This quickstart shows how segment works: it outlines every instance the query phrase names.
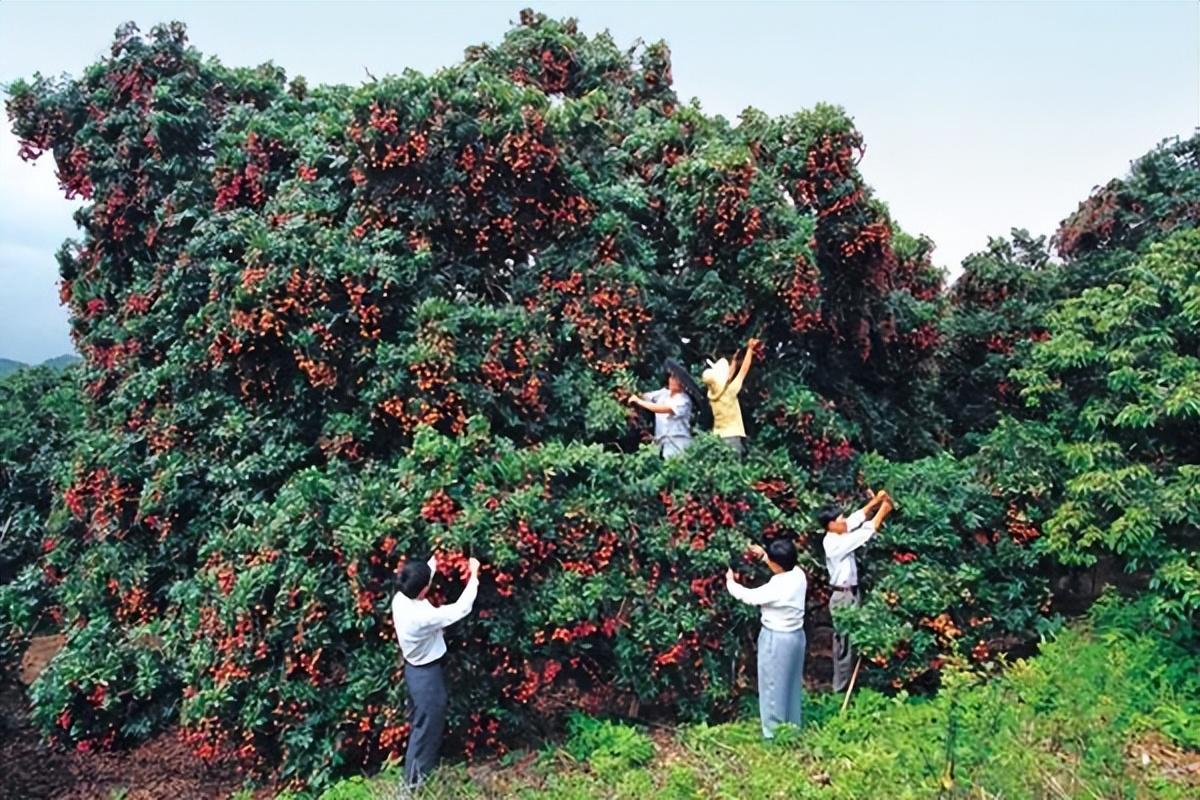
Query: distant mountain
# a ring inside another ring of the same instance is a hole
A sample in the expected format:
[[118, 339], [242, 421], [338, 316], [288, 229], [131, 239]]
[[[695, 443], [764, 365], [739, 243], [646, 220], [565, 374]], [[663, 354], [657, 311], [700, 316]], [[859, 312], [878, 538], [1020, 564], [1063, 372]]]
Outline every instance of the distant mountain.
[[47, 360], [41, 365], [60, 371], [81, 360], [79, 356], [75, 354], [64, 354]]
[[[60, 371], [81, 360], [78, 355], [72, 354], [64, 354], [45, 361], [40, 365], [56, 370]], [[5, 376], [25, 367], [30, 366], [25, 363], [9, 359], [0, 358], [0, 377]]]

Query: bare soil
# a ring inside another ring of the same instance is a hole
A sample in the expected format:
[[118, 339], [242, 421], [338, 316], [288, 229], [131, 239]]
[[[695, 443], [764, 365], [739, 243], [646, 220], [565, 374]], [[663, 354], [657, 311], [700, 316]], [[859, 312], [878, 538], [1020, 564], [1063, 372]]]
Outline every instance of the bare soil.
[[21, 660], [18, 683], [0, 677], [0, 800], [105, 800], [122, 791], [124, 800], [211, 800], [227, 797], [242, 786], [242, 778], [233, 767], [209, 766], [198, 760], [171, 730], [132, 748], [89, 754], [47, 744], [30, 721], [26, 689], [62, 645], [62, 636], [35, 637]]

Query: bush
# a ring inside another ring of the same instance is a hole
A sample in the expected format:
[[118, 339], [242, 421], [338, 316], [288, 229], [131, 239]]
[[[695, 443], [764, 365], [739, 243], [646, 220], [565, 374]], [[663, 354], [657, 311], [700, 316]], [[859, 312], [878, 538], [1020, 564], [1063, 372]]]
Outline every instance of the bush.
[[975, 475], [976, 465], [944, 454], [904, 464], [892, 464], [877, 456], [864, 458], [860, 465], [867, 482], [888, 489], [897, 499], [898, 509], [860, 558], [860, 578], [873, 587], [860, 607], [839, 609], [835, 622], [849, 631], [861, 652], [896, 689], [939, 670], [950, 655], [962, 655], [976, 662], [988, 662], [1020, 640], [1013, 633], [1049, 629], [1050, 594], [1034, 547], [1040, 535], [1040, 520], [1028, 507], [1022, 510], [996, 493]]
[[53, 498], [65, 486], [66, 468], [77, 431], [83, 426], [83, 409], [72, 370], [62, 373], [44, 367], [23, 369], [0, 379], [0, 666], [13, 662], [18, 645], [36, 628], [44, 615], [60, 618], [60, 609], [47, 605], [56, 573], [44, 574], [39, 557], [54, 550], [59, 542], [44, 529]]
[[599, 776], [612, 776], [633, 768], [644, 766], [654, 757], [655, 749], [650, 739], [632, 727], [606, 720], [600, 720], [576, 712], [568, 717], [567, 724], [568, 737], [562, 748], [578, 761], [586, 761]]
[[[997, 464], [996, 472], [1025, 475], [1032, 465], [1054, 459], [1060, 466], [1051, 485], [1058, 503], [1046, 525], [1045, 547], [1065, 564], [1089, 564], [1105, 553], [1119, 556], [1129, 570], [1147, 573], [1166, 617], [1191, 618], [1200, 610], [1200, 489], [1200, 301], [1198, 265], [1200, 261], [1200, 230], [1176, 231], [1128, 267], [1117, 272], [1107, 286], [1092, 288], [1058, 306], [1048, 318], [1049, 338], [1033, 348], [1028, 364], [1013, 373], [1023, 383], [1022, 397], [1046, 419], [1054, 435], [1040, 439], [1041, 457]], [[1005, 448], [996, 448], [997, 460], [1005, 462]]]
[[1014, 230], [1010, 239], [990, 239], [987, 250], [967, 256], [962, 265], [963, 271], [949, 291], [950, 312], [945, 319], [946, 340], [939, 352], [940, 382], [939, 403], [948, 422], [948, 434], [957, 452], [969, 452], [979, 445], [978, 439], [995, 426], [1001, 413], [1018, 414], [1021, 408], [1020, 387], [1008, 373], [1025, 359], [1031, 344], [1046, 337], [1045, 317], [1057, 296], [1063, 269], [1049, 260], [1045, 237], [1034, 238], [1025, 230]]
[[[402, 752], [405, 738], [397, 662], [386, 613], [390, 577], [403, 558], [442, 551], [439, 594], [456, 591], [462, 552], [489, 562], [479, 614], [462, 627], [453, 680], [464, 689], [451, 712], [455, 740], [469, 753], [554, 721], [567, 703], [601, 711], [646, 706], [693, 717], [731, 712], [747, 682], [743, 654], [754, 614], [724, 597], [720, 575], [751, 537], [800, 535], [821, 490], [854, 490], [856, 447], [930, 446], [929, 430], [915, 424], [932, 371], [941, 279], [924, 242], [900, 233], [854, 167], [863, 141], [843, 112], [830, 106], [776, 120], [754, 111], [738, 130], [675, 99], [664, 44], [627, 51], [530, 12], [498, 47], [472, 49], [463, 63], [428, 77], [410, 72], [352, 89], [288, 83], [278, 68], [229, 69], [189, 48], [181, 25], [119, 30], [111, 53], [76, 79], [15, 81], [7, 107], [27, 159], [52, 151], [65, 192], [89, 200], [79, 216], [83, 237], [60, 251], [63, 291], [84, 362], [79, 372], [89, 415], [65, 488], [47, 523], [59, 546], [42, 558], [71, 633], [65, 650], [34, 693], [46, 731], [88, 743], [136, 739], [177, 709], [197, 752], [311, 784]], [[740, 466], [715, 442], [699, 442], [686, 459], [669, 465], [636, 450], [648, 427], [619, 402], [627, 389], [657, 382], [665, 355], [695, 366], [755, 334], [768, 343], [743, 400], [761, 454]], [[111, 705], [86, 706], [92, 687], [76, 671], [98, 648]]]

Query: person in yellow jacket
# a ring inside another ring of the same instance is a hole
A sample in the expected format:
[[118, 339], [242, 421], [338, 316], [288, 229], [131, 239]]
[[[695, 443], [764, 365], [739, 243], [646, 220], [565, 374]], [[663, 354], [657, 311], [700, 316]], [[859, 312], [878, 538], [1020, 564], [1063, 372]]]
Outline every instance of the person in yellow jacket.
[[760, 340], [750, 338], [736, 375], [731, 375], [732, 368], [728, 360], [722, 358], [715, 362], [709, 361], [708, 367], [702, 374], [702, 380], [705, 385], [713, 416], [713, 432], [730, 446], [739, 456], [744, 454], [746, 436], [738, 396], [753, 360], [753, 354]]

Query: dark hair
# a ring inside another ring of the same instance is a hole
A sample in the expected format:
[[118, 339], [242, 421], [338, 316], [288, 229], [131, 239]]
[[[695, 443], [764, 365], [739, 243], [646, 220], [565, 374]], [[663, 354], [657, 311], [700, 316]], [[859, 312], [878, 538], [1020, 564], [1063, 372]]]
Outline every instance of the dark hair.
[[778, 538], [769, 542], [766, 548], [767, 555], [770, 561], [782, 567], [785, 572], [795, 568], [797, 561], [797, 552], [794, 544], [790, 539]]
[[830, 523], [836, 520], [842, 513], [840, 509], [836, 506], [831, 504], [822, 508], [816, 513], [816, 517], [822, 529], [827, 530]]
[[400, 592], [410, 599], [416, 599], [421, 592], [429, 585], [432, 577], [432, 571], [427, 563], [418, 559], [410, 559], [405, 562], [400, 572], [398, 580]]

